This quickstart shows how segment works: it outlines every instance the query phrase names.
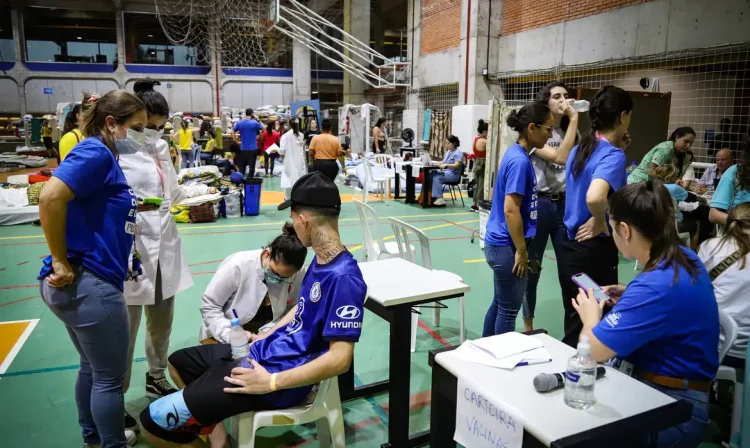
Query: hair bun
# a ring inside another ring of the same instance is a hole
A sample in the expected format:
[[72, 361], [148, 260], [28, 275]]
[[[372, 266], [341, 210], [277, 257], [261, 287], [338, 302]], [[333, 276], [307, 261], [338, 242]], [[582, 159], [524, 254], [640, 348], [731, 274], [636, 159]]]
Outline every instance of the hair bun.
[[136, 94], [144, 93], [148, 91], [154, 91], [154, 86], [161, 85], [159, 81], [149, 78], [144, 78], [146, 79], [141, 79], [135, 82], [133, 89]]
[[479, 119], [478, 122], [478, 123], [480, 126], [485, 124], [485, 121], [483, 119]]
[[520, 124], [518, 117], [518, 113], [516, 109], [512, 110], [511, 111], [506, 120], [507, 125], [511, 128], [514, 129]]
[[283, 236], [288, 237], [297, 237], [296, 231], [292, 223], [286, 222], [282, 227], [282, 232]]

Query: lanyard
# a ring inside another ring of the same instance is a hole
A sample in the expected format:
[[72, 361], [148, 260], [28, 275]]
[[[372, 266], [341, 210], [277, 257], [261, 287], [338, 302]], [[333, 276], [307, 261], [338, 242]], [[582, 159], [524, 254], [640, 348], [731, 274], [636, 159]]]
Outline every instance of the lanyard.
[[160, 159], [158, 158], [158, 154], [154, 154], [153, 156], [156, 162], [157, 170], [159, 177], [162, 195], [163, 199], [165, 195], [165, 178]]

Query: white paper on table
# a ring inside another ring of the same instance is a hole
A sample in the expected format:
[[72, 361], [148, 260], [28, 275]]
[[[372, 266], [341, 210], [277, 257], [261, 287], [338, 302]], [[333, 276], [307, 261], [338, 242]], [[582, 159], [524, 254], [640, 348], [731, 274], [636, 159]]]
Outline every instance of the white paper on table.
[[467, 448], [484, 447], [522, 448], [524, 419], [517, 410], [508, 404], [487, 396], [481, 388], [471, 379], [459, 376], [457, 382], [456, 429], [454, 435], [454, 440]]
[[471, 341], [474, 346], [485, 351], [497, 359], [502, 359], [509, 356], [543, 347], [542, 341], [533, 337], [514, 332], [510, 332], [503, 334]]
[[511, 370], [517, 366], [520, 362], [528, 362], [534, 364], [542, 362], [550, 362], [551, 356], [547, 350], [543, 347], [529, 351], [509, 356], [499, 360], [495, 358], [484, 350], [476, 347], [470, 341], [466, 341], [460, 346], [452, 352], [452, 355], [464, 361], [475, 363], [497, 368], [501, 368]]

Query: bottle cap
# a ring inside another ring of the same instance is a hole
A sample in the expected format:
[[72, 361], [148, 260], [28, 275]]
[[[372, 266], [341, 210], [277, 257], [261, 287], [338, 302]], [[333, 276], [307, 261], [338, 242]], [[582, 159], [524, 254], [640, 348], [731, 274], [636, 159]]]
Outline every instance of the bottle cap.
[[240, 326], [240, 322], [238, 318], [234, 318], [230, 320], [232, 328], [233, 327], [238, 326]]
[[577, 348], [578, 354], [581, 355], [589, 355], [591, 350], [591, 348], [588, 336], [584, 335], [581, 335], [579, 341]]

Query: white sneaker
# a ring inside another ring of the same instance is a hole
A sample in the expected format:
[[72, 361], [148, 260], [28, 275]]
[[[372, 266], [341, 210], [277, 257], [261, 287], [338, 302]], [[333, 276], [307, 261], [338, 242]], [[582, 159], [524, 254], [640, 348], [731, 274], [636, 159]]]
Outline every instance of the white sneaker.
[[135, 432], [131, 430], [125, 430], [125, 434], [127, 441], [127, 445], [130, 446], [135, 446], [137, 442], [137, 436]]
[[439, 198], [435, 200], [434, 205], [438, 206], [442, 206], [445, 205], [445, 200], [443, 198]]

